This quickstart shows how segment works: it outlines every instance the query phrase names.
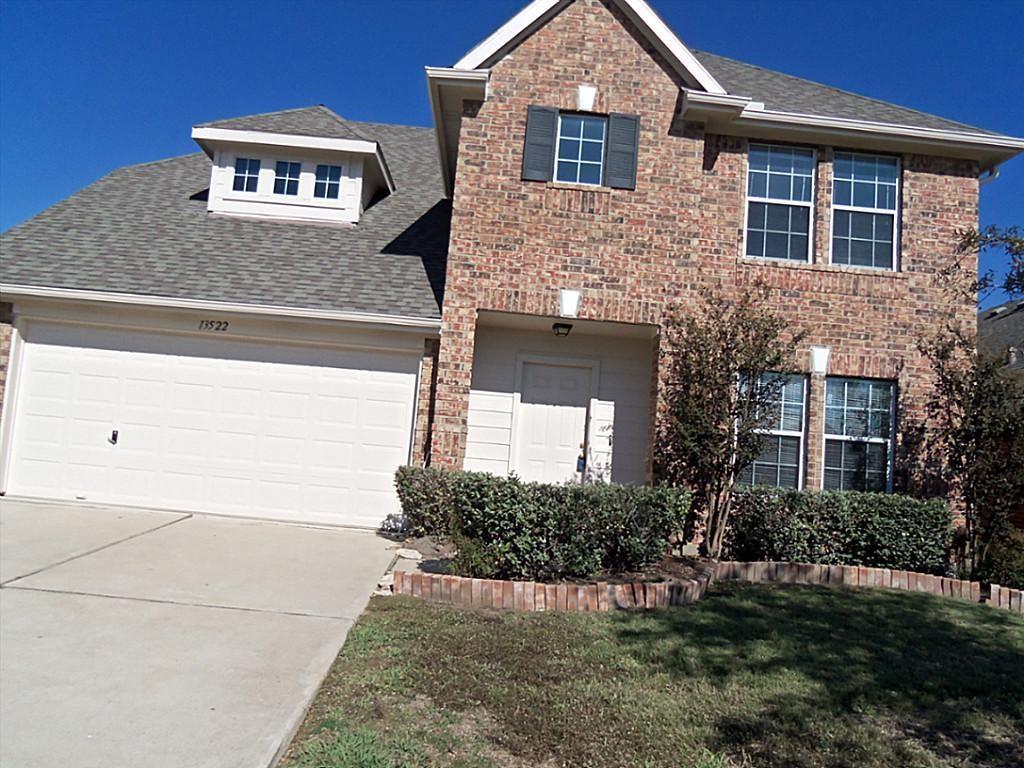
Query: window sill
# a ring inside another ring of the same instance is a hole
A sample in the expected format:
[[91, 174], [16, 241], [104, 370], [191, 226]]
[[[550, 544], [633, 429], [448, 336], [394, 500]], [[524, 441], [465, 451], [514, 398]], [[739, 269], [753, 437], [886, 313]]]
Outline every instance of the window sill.
[[601, 194], [611, 194], [612, 188], [601, 185], [594, 185], [564, 182], [551, 181], [547, 181], [544, 186], [549, 189], [555, 189], [588, 192], [593, 192]]
[[737, 259], [742, 265], [832, 273], [842, 273], [854, 275], [875, 277], [883, 279], [908, 279], [910, 275], [906, 272], [837, 264], [813, 263], [790, 261], [775, 259], [742, 256]]

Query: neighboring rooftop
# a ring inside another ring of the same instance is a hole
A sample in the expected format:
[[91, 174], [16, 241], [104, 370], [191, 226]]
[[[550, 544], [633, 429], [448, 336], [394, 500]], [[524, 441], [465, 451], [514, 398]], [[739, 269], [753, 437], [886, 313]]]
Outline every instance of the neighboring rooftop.
[[276, 125], [280, 131], [311, 130], [320, 121], [355, 132], [360, 139], [379, 142], [387, 154], [397, 191], [366, 208], [357, 226], [248, 219], [206, 213], [211, 161], [200, 153], [120, 169], [0, 236], [4, 283], [275, 306], [439, 318], [451, 210], [441, 185], [434, 135], [432, 129], [347, 121], [322, 106], [220, 122], [264, 130]]
[[[1015, 300], [978, 312], [978, 348], [982, 353], [1000, 358], [1007, 362], [1010, 369], [1024, 374], [1024, 300]], [[1016, 350], [1015, 359], [1011, 359], [1010, 349]]]
[[979, 133], [996, 136], [1000, 134], [901, 106], [856, 94], [815, 82], [699, 50], [691, 51], [712, 75], [731, 95], [747, 97], [763, 103], [768, 110], [875, 122], [912, 127]]

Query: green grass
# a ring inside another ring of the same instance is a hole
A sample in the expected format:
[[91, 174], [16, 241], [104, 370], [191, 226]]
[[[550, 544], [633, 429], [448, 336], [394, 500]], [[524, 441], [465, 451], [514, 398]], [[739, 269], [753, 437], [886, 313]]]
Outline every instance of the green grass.
[[1024, 621], [1001, 610], [923, 595], [891, 591], [721, 585], [696, 605], [640, 614], [519, 614], [451, 609], [401, 597], [375, 598], [352, 632], [286, 758], [289, 768], [515, 768], [526, 767], [619, 768], [765, 766], [847, 766], [865, 768], [932, 766], [1024, 766]]

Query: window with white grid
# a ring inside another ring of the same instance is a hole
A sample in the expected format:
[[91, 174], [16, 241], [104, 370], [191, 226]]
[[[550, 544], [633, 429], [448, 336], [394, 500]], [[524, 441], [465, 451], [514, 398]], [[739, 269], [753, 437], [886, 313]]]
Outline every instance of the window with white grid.
[[342, 171], [341, 166], [319, 164], [316, 168], [314, 191], [314, 197], [328, 199], [338, 199], [340, 192], [340, 184]]
[[845, 152], [836, 152], [834, 162], [833, 194], [832, 263], [892, 270], [896, 264], [897, 223], [896, 214], [898, 209], [900, 165], [897, 157]]
[[824, 439], [824, 489], [831, 490], [885, 491], [890, 489], [894, 408], [894, 386], [893, 382], [863, 379], [828, 377], [826, 384]]
[[233, 191], [257, 192], [258, 180], [261, 163], [260, 159], [240, 158], [235, 158], [234, 170]]
[[739, 473], [738, 482], [749, 485], [765, 485], [786, 488], [800, 488], [802, 480], [802, 458], [804, 454], [806, 377], [797, 375], [781, 377], [770, 375], [779, 393], [774, 410], [771, 427], [764, 432], [761, 452], [753, 463]]
[[597, 185], [602, 184], [607, 119], [602, 117], [568, 114], [560, 114], [558, 118], [558, 127], [555, 180], [563, 182]]
[[815, 158], [813, 150], [800, 148], [758, 144], [751, 144], [749, 148], [747, 190], [747, 216], [745, 256], [802, 261], [810, 261], [810, 252]]
[[275, 174], [274, 193], [292, 196], [296, 196], [298, 192], [301, 164], [296, 162], [277, 161], [275, 169]]

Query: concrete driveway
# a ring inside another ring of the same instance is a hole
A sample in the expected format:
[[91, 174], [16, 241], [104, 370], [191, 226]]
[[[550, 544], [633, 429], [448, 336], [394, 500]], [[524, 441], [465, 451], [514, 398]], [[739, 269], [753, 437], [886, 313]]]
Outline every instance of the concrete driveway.
[[387, 541], [372, 533], [151, 511], [22, 502], [0, 499], [0, 765], [24, 768], [63, 766], [70, 768], [136, 766], [259, 767], [271, 764], [290, 736], [393, 554]]

